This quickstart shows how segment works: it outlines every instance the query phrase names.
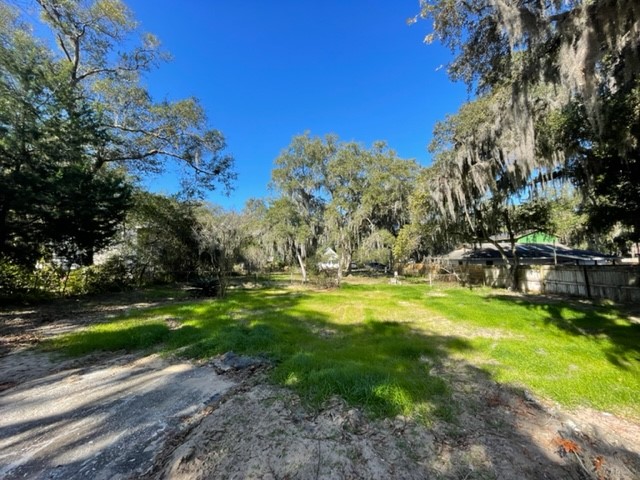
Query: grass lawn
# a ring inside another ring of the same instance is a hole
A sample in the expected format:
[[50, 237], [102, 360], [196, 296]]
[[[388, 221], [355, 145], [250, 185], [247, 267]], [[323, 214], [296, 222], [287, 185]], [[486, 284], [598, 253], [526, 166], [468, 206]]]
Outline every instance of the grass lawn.
[[484, 370], [496, 380], [526, 389], [567, 406], [584, 406], [640, 418], [640, 325], [632, 322], [612, 306], [598, 306], [572, 301], [545, 300], [516, 296], [497, 290], [418, 285], [346, 284], [339, 289], [321, 292], [297, 287], [230, 291], [225, 299], [188, 302], [135, 311], [112, 321], [53, 339], [45, 347], [73, 356], [100, 350], [131, 350], [152, 348], [190, 358], [206, 358], [229, 351], [241, 354], [266, 356], [273, 361], [272, 380], [297, 390], [311, 405], [318, 405], [333, 395], [340, 395], [350, 404], [360, 406], [375, 415], [409, 414], [427, 421], [435, 416], [448, 419], [455, 415], [447, 374], [437, 367], [445, 360], [470, 364]]

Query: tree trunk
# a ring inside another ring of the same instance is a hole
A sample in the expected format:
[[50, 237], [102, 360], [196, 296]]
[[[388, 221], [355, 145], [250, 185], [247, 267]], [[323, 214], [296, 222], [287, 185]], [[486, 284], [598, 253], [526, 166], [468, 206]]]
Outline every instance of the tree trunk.
[[220, 269], [219, 269], [217, 273], [219, 285], [219, 290], [215, 292], [216, 297], [220, 297], [221, 298], [225, 297], [227, 289], [227, 278], [225, 273]]
[[338, 267], [337, 282], [339, 286], [344, 276], [346, 271], [347, 276], [350, 272], [351, 254], [350, 250], [342, 249], [338, 263]]
[[350, 275], [351, 273], [352, 254], [350, 250], [346, 255], [345, 263], [346, 269], [346, 275]]
[[301, 270], [302, 278], [302, 282], [306, 284], [307, 278], [307, 274], [305, 264], [300, 253], [301, 252], [296, 251], [296, 256], [298, 260]]
[[517, 290], [517, 272], [519, 264], [518, 259], [515, 248], [515, 243], [512, 243], [512, 247], [511, 249], [513, 258], [511, 261], [508, 257], [503, 247], [497, 242], [488, 238], [487, 238], [496, 248], [499, 252], [508, 270], [507, 274], [506, 283], [506, 288], [510, 290]]
[[515, 291], [519, 291], [518, 278], [518, 274], [520, 263], [519, 265], [519, 260], [516, 249], [516, 244], [512, 242], [512, 251], [513, 263], [511, 266], [510, 272], [511, 276], [510, 281], [510, 285], [509, 289]]
[[509, 282], [508, 289], [516, 292], [520, 291], [518, 283], [518, 272], [520, 269], [520, 262], [515, 254], [513, 260], [513, 264], [510, 265], [509, 272]]

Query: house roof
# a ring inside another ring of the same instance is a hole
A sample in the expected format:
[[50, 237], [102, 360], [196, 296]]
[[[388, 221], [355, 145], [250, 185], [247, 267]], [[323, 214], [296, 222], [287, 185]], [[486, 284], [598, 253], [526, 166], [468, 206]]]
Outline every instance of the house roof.
[[322, 259], [327, 260], [336, 260], [339, 258], [337, 253], [332, 248], [328, 247], [321, 255]]
[[[516, 244], [516, 253], [519, 259], [524, 260], [524, 263], [586, 263], [611, 261], [617, 257], [587, 250], [573, 249], [563, 245], [528, 243]], [[490, 243], [483, 243], [474, 249], [462, 248], [453, 251], [443, 257], [443, 259], [453, 261], [472, 261], [495, 260], [502, 260], [500, 253], [496, 246]], [[504, 248], [507, 258], [512, 258], [512, 254], [510, 244], [501, 244]]]

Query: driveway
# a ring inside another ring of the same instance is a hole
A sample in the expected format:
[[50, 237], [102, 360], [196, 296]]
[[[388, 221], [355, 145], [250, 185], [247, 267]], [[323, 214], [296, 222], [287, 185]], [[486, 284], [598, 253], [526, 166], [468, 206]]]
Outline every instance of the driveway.
[[[140, 358], [121, 356], [105, 364], [63, 370], [30, 379], [0, 393], [0, 479], [114, 479], [140, 476], [152, 468], [156, 455], [169, 440], [185, 432], [198, 422], [209, 406], [215, 404], [234, 384], [231, 380], [218, 376], [211, 366], [196, 366], [190, 363], [171, 363], [157, 356]], [[39, 360], [32, 355], [31, 362]]]

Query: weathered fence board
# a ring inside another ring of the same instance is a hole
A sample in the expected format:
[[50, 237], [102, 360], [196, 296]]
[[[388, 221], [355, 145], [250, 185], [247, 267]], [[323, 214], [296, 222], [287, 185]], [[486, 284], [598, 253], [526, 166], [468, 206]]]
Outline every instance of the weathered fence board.
[[[640, 265], [531, 265], [519, 267], [518, 282], [521, 290], [530, 293], [545, 293], [576, 296], [601, 299], [609, 299], [617, 302], [632, 303], [640, 303]], [[482, 284], [495, 287], [505, 287], [507, 277], [507, 268], [503, 266], [462, 265], [447, 265], [447, 275], [431, 275], [441, 281], [451, 280], [456, 281], [460, 279], [467, 283], [474, 284]], [[418, 274], [429, 271], [428, 267], [414, 267], [411, 273], [405, 271], [404, 274]]]
[[554, 293], [593, 298], [608, 299], [625, 303], [640, 302], [640, 266], [612, 266], [608, 265], [600, 266], [584, 266], [563, 265], [559, 266], [528, 266], [521, 269], [519, 279], [521, 290], [536, 293]]

